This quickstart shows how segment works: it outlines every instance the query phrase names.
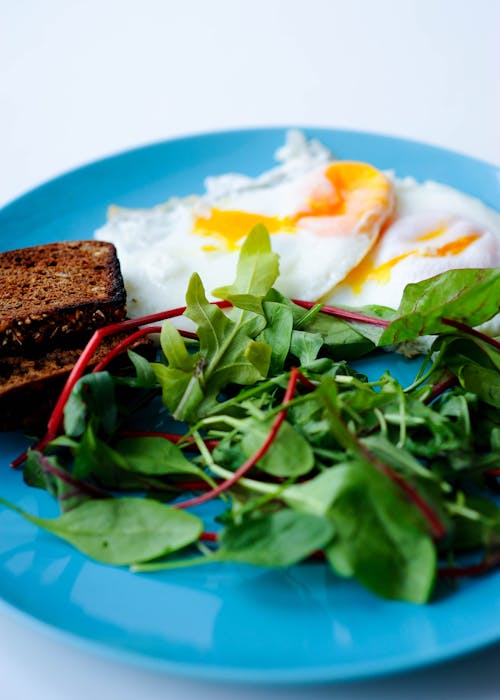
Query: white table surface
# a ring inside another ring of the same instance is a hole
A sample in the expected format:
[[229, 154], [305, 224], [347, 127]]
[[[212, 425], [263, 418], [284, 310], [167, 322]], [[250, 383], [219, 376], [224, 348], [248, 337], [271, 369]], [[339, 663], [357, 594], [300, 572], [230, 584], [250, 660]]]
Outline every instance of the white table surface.
[[[4, 203], [33, 186], [82, 163], [133, 146], [186, 133], [230, 127], [289, 123], [362, 129], [420, 139], [500, 164], [500, 0], [350, 0], [254, 0], [246, 2], [235, 0], [44, 0], [0, 0], [0, 203]], [[277, 688], [204, 684], [118, 664], [56, 640], [0, 611], [0, 699], [5, 700], [81, 700], [91, 697], [127, 700], [177, 698], [299, 699], [374, 700], [445, 698], [484, 700], [500, 697], [500, 646], [439, 666], [376, 681], [309, 688]]]

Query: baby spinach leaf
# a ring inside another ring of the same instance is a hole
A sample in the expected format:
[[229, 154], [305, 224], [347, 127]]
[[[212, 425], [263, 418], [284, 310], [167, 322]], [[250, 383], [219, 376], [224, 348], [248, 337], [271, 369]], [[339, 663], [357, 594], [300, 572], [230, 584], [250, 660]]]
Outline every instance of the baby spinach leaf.
[[115, 430], [118, 416], [115, 398], [115, 384], [111, 375], [107, 372], [99, 372], [85, 375], [78, 381], [70, 395], [64, 410], [64, 426], [66, 434], [72, 437], [78, 437], [82, 435], [85, 429], [87, 417], [90, 413], [98, 417], [101, 424], [105, 431], [110, 435]]
[[158, 437], [139, 437], [120, 440], [115, 444], [116, 462], [121, 468], [142, 474], [156, 475], [175, 474], [202, 474], [201, 470], [191, 461], [186, 458], [179, 447], [164, 438]]
[[34, 524], [69, 542], [83, 553], [98, 561], [113, 565], [125, 565], [152, 559], [180, 549], [196, 541], [203, 529], [202, 521], [190, 513], [161, 504], [154, 500], [131, 498], [89, 500], [76, 508], [54, 519], [40, 518], [29, 514], [1, 498], [0, 502], [15, 511]]
[[336, 464], [303, 483], [294, 484], [288, 487], [282, 492], [281, 497], [288, 505], [296, 510], [307, 512], [322, 516], [327, 514], [332, 504], [338, 495], [345, 487], [345, 480], [350, 478], [350, 466], [347, 464]]
[[96, 433], [94, 426], [96, 421], [92, 418], [87, 424], [83, 433], [75, 448], [72, 450], [74, 458], [72, 472], [75, 478], [82, 479], [93, 473], [95, 474], [99, 472], [101, 463], [107, 459], [107, 454], [111, 449], [106, 442], [99, 439]]
[[220, 537], [221, 546], [216, 559], [270, 567], [287, 567], [300, 561], [327, 544], [334, 534], [334, 528], [331, 522], [326, 518], [307, 513], [303, 513], [290, 509], [283, 509], [273, 513], [247, 519], [237, 525], [231, 525], [223, 530]]
[[[268, 451], [259, 461], [257, 466], [264, 471], [277, 477], [296, 477], [308, 473], [314, 467], [314, 453], [308, 441], [288, 422], [284, 421], [280, 427], [276, 437]], [[241, 446], [246, 457], [250, 457], [261, 447], [268, 435], [272, 422], [256, 419], [249, 419], [244, 422]]]

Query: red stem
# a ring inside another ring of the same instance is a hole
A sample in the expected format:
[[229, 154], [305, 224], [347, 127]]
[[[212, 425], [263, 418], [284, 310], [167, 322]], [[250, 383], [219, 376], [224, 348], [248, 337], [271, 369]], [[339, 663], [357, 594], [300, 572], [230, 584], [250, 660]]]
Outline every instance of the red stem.
[[40, 463], [45, 474], [51, 474], [57, 477], [62, 481], [70, 485], [74, 486], [79, 493], [83, 493], [96, 498], [104, 498], [109, 497], [107, 493], [99, 488], [76, 479], [62, 469], [55, 466], [44, 456], [40, 455]]
[[[336, 307], [326, 305], [321, 307], [320, 312], [323, 313], [352, 321], [356, 321], [372, 325], [386, 327], [390, 325], [390, 321], [374, 317], [370, 317], [360, 313]], [[292, 299], [293, 303], [303, 308], [310, 309], [316, 306], [317, 302], [311, 302], [294, 299]]]
[[486, 557], [481, 561], [474, 565], [459, 567], [443, 567], [438, 569], [438, 575], [442, 577], [451, 578], [455, 578], [480, 575], [500, 565], [500, 553], [496, 553], [488, 557]]
[[461, 322], [451, 319], [445, 318], [441, 318], [441, 322], [445, 324], [455, 328], [469, 335], [476, 337], [486, 343], [490, 345], [500, 351], [500, 342], [489, 336]]
[[271, 446], [287, 414], [287, 404], [293, 397], [298, 379], [299, 372], [294, 368], [292, 368], [288, 384], [282, 403], [284, 407], [277, 415], [265, 440], [259, 449], [235, 471], [233, 475], [229, 478], [210, 491], [197, 497], [188, 500], [174, 505], [177, 508], [182, 509], [199, 505], [216, 497], [231, 487], [253, 467], [267, 452]]
[[439, 381], [433, 386], [430, 394], [424, 401], [425, 404], [429, 404], [436, 398], [448, 389], [454, 387], [458, 382], [458, 378], [454, 375], [445, 375], [445, 378]]
[[104, 356], [101, 361], [97, 363], [92, 372], [95, 373], [103, 371], [109, 363], [138, 340], [143, 337], [151, 334], [160, 333], [161, 331], [161, 326], [148, 326], [148, 327], [137, 330], [129, 336], [121, 341]]
[[[181, 481], [170, 484], [172, 486], [174, 486], [184, 491], [205, 491], [211, 487], [208, 483], [200, 479], [200, 480], [185, 481]], [[221, 481], [220, 479], [215, 481]]]
[[[182, 315], [187, 308], [183, 306], [170, 310], [132, 319], [130, 319], [106, 326], [96, 330], [84, 349], [69, 375], [48, 421], [46, 435], [32, 448], [42, 451], [50, 441], [56, 437], [63, 419], [65, 405], [76, 383], [80, 379], [89, 363], [92, 356], [105, 337], [118, 334], [127, 329], [139, 327]], [[11, 467], [18, 467], [26, 458], [26, 452], [24, 452], [11, 463]], [[220, 308], [230, 308], [232, 304], [226, 301], [212, 302]]]
[[[42, 451], [49, 442], [56, 437], [63, 419], [64, 408], [73, 388], [84, 372], [89, 363], [92, 356], [105, 337], [117, 334], [127, 329], [136, 328], [179, 316], [183, 314], [187, 307], [183, 306], [173, 309], [115, 323], [96, 330], [74, 366], [61, 392], [48, 422], [46, 434], [33, 448]], [[390, 322], [383, 319], [377, 318], [335, 307], [325, 305], [321, 308], [321, 312], [351, 321], [356, 321], [384, 327], [388, 326]], [[133, 341], [129, 338], [123, 341], [104, 358], [93, 371], [100, 371], [108, 362]], [[293, 302], [303, 308], [312, 309], [317, 303], [294, 299]], [[157, 328], [144, 329], [130, 337], [136, 339], [152, 332], [157, 332]], [[26, 451], [11, 463], [12, 468], [18, 466], [26, 459]], [[228, 308], [233, 305], [227, 301], [212, 302], [220, 308]], [[189, 331], [180, 331], [185, 337], [196, 338], [196, 334]]]
[[204, 532], [200, 535], [199, 539], [203, 541], [216, 542], [218, 541], [218, 537], [217, 533], [209, 532]]

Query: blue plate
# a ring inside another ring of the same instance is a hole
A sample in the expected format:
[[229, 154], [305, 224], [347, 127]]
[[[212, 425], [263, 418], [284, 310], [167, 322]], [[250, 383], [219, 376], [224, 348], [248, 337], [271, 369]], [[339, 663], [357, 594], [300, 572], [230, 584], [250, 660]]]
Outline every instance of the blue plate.
[[[360, 678], [416, 667], [470, 651], [500, 638], [500, 573], [461, 584], [457, 590], [426, 606], [383, 602], [352, 582], [335, 578], [320, 562], [278, 571], [224, 564], [150, 575], [134, 575], [123, 569], [104, 567], [79, 554], [64, 543], [26, 523], [19, 516], [2, 508], [0, 512], [0, 596], [7, 609], [39, 625], [47, 632], [59, 634], [101, 654], [110, 654], [129, 662], [199, 678], [271, 682], [313, 682]], [[90, 237], [104, 221], [107, 205], [149, 206], [176, 195], [201, 191], [205, 175], [236, 171], [254, 175], [271, 166], [274, 150], [284, 142], [285, 129], [275, 128], [214, 133], [175, 140], [134, 150], [84, 167], [47, 183], [17, 200], [0, 211], [1, 248], [7, 249], [43, 242]], [[306, 128], [307, 135], [319, 139], [339, 157], [368, 161], [379, 167], [394, 169], [398, 175], [442, 181], [480, 198], [500, 210], [500, 172], [492, 166], [454, 153], [409, 141], [356, 132]], [[21, 451], [27, 440], [17, 435], [0, 436], [1, 495], [34, 514], [56, 516], [57, 506], [45, 493], [24, 486], [20, 473], [8, 468], [9, 461]]]

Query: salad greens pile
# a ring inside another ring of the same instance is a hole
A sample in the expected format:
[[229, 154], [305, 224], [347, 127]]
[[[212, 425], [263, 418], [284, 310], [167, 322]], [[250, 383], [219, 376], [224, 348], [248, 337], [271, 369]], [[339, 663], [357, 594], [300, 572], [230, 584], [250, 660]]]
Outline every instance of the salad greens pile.
[[[23, 469], [26, 483], [49, 491], [59, 502], [62, 514], [54, 519], [37, 518], [11, 506], [35, 524], [64, 539], [97, 561], [115, 565], [131, 565], [134, 571], [151, 571], [212, 562], [235, 562], [272, 567], [286, 567], [307, 559], [323, 559], [337, 576], [352, 577], [382, 597], [422, 603], [431, 597], [439, 571], [449, 576], [486, 570], [500, 558], [500, 508], [494, 503], [500, 464], [500, 344], [474, 328], [496, 315], [500, 306], [500, 269], [455, 270], [407, 287], [398, 310], [379, 307], [339, 311], [287, 299], [273, 288], [280, 266], [266, 230], [259, 225], [251, 232], [241, 250], [235, 283], [213, 293], [232, 306], [228, 311], [208, 302], [199, 276], [194, 274], [187, 289], [185, 315], [197, 325], [197, 334], [183, 334], [168, 320], [162, 325], [160, 360], [151, 363], [129, 350], [134, 372], [124, 377], [102, 371], [81, 377], [65, 406], [64, 430], [42, 450], [30, 449]], [[390, 369], [396, 351], [416, 342], [431, 349], [415, 362], [415, 380], [404, 388], [388, 370], [374, 381], [361, 372], [372, 356], [381, 357]], [[215, 498], [220, 505], [215, 532], [207, 532], [196, 506]], [[138, 430], [139, 416], [149, 416], [145, 430]], [[463, 566], [464, 553], [476, 563]]]

